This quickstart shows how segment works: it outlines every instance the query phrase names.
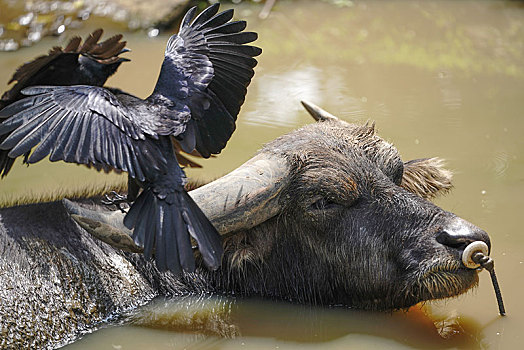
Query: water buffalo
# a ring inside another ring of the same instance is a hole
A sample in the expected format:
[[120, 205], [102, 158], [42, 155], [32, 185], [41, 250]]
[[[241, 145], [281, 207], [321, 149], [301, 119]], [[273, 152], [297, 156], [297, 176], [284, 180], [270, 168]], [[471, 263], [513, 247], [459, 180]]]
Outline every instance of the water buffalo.
[[[123, 225], [121, 211], [108, 211], [95, 200], [54, 202], [0, 209], [0, 304], [1, 346], [56, 346], [65, 343], [99, 323], [147, 301], [158, 294], [180, 294], [208, 292], [279, 299], [312, 304], [342, 304], [363, 309], [388, 310], [408, 307], [422, 301], [449, 297], [465, 292], [478, 282], [477, 270], [466, 268], [461, 261], [462, 252], [472, 241], [483, 241], [489, 248], [490, 242], [487, 233], [468, 222], [432, 204], [428, 199], [451, 188], [451, 176], [438, 159], [423, 159], [404, 162], [395, 148], [375, 134], [374, 124], [357, 125], [346, 123], [308, 104], [309, 109], [320, 121], [273, 140], [242, 166], [221, 178], [189, 193], [222, 235], [225, 252], [221, 269], [209, 272], [196, 249], [197, 272], [178, 276], [160, 272], [140, 255], [115, 249], [111, 245], [130, 251], [137, 251]], [[112, 244], [102, 243], [92, 235]]]

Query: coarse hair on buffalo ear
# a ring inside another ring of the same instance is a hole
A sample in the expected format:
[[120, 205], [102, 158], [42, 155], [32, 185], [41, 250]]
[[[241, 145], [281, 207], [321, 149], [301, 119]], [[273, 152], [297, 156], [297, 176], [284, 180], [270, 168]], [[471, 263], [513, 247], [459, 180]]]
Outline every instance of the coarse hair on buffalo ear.
[[422, 159], [415, 159], [404, 163], [404, 170], [401, 183], [401, 187], [423, 198], [430, 199], [448, 192], [453, 187], [452, 182], [452, 172], [444, 167], [444, 161], [439, 158], [424, 158]]

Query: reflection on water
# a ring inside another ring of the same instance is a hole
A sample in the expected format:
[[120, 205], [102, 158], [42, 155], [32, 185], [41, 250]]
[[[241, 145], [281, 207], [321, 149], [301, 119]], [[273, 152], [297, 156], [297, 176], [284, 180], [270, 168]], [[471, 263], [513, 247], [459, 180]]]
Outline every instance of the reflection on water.
[[[315, 308], [259, 301], [229, 301], [226, 325], [233, 325], [242, 336], [231, 339], [219, 338], [208, 332], [188, 334], [179, 319], [204, 322], [206, 311], [180, 318], [185, 301], [175, 301], [144, 311], [144, 315], [161, 315], [169, 329], [135, 321], [134, 325], [106, 328], [89, 335], [71, 347], [99, 349], [238, 348], [370, 348], [519, 348], [523, 340], [524, 303], [520, 292], [524, 286], [524, 238], [519, 220], [524, 206], [524, 118], [524, 8], [517, 2], [442, 2], [438, 1], [354, 2], [354, 6], [339, 8], [323, 1], [280, 1], [267, 21], [258, 20], [252, 5], [239, 6], [240, 18], [249, 13], [249, 26], [260, 33], [259, 45], [264, 51], [237, 124], [237, 130], [221, 156], [202, 162], [205, 168], [187, 171], [191, 178], [212, 179], [243, 163], [265, 143], [290, 130], [310, 122], [310, 118], [301, 108], [299, 101], [306, 98], [345, 120], [359, 123], [375, 119], [379, 134], [395, 144], [405, 159], [437, 156], [447, 159], [449, 167], [455, 172], [455, 189], [449, 196], [438, 200], [438, 204], [485, 229], [492, 237], [492, 252], [508, 312], [508, 318], [500, 319], [488, 273], [481, 272], [479, 288], [457, 299], [430, 303], [424, 312], [417, 309], [389, 314], [366, 313], [340, 308]], [[76, 189], [88, 182], [123, 181], [116, 175], [97, 174], [83, 167], [43, 162], [28, 168], [18, 165], [8, 177], [0, 182], [0, 197], [31, 193], [54, 192], [57, 188]], [[167, 35], [147, 41], [141, 34], [126, 33], [126, 38], [133, 51], [127, 55], [133, 61], [124, 65], [109, 83], [145, 98], [152, 90], [161, 64]], [[45, 51], [56, 43], [47, 38], [38, 46], [1, 56], [0, 82], [6, 82], [19, 63]], [[115, 33], [107, 28], [107, 36]], [[224, 315], [224, 307], [216, 315]]]
[[240, 335], [238, 326], [232, 319], [232, 309], [236, 307], [234, 301], [222, 297], [203, 295], [198, 296], [190, 296], [178, 299], [170, 299], [158, 298], [129, 317], [127, 322], [135, 326], [139, 326], [170, 331], [184, 332], [202, 335], [216, 336], [222, 338], [234, 338]]
[[[118, 349], [138, 349], [142, 346], [166, 349], [208, 349], [221, 348], [234, 349], [244, 346], [255, 349], [279, 348], [284, 349], [316, 348], [320, 347], [330, 349], [345, 348], [349, 346], [368, 346], [372, 344], [382, 347], [395, 348], [413, 347], [426, 349], [439, 348], [456, 348], [479, 349], [483, 347], [479, 324], [473, 320], [461, 318], [457, 313], [440, 319], [430, 318], [422, 308], [414, 307], [408, 312], [395, 312], [391, 314], [374, 312], [366, 312], [340, 307], [324, 308], [287, 304], [258, 300], [249, 300], [204, 296], [167, 300], [159, 298], [126, 319], [127, 327], [112, 327], [101, 330], [68, 347], [70, 350], [76, 349], [95, 348], [109, 344]], [[134, 336], [125, 336], [129, 331]]]
[[310, 66], [306, 66], [269, 74], [264, 74], [257, 78], [256, 88], [258, 97], [253, 111], [244, 114], [242, 119], [244, 123], [255, 126], [292, 127], [298, 125], [299, 118], [298, 116], [302, 109], [301, 105], [296, 102], [301, 99], [310, 100], [317, 100], [322, 98], [320, 82], [322, 81], [320, 70]]

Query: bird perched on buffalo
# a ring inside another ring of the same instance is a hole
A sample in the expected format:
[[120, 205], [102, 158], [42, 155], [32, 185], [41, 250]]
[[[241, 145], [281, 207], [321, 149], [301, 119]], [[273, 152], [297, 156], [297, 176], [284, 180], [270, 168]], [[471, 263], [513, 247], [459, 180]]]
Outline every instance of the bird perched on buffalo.
[[[47, 55], [40, 56], [33, 60], [20, 66], [13, 75], [8, 84], [16, 81], [15, 85], [0, 97], [0, 109], [5, 107], [25, 97], [20, 91], [27, 87], [38, 85], [82, 85], [103, 86], [109, 77], [114, 74], [122, 62], [130, 60], [118, 56], [128, 51], [125, 41], [121, 41], [122, 35], [116, 35], [102, 42], [98, 42], [103, 33], [102, 29], [97, 29], [89, 35], [83, 44], [80, 37], [75, 37], [71, 39], [65, 48], [53, 47]], [[7, 150], [0, 150], [0, 172], [4, 177], [9, 172], [14, 162], [14, 158], [10, 158]], [[4, 141], [7, 135], [2, 135], [0, 139], [0, 143]]]
[[257, 33], [245, 32], [246, 21], [232, 21], [233, 9], [218, 13], [219, 4], [207, 8], [195, 18], [196, 8], [190, 9], [182, 21], [179, 33], [169, 37], [159, 77], [153, 92], [148, 98], [142, 99], [117, 89], [86, 85], [62, 86], [35, 86], [26, 88], [21, 92], [30, 96], [9, 105], [0, 112], [0, 117], [7, 118], [0, 126], [0, 135], [10, 134], [0, 145], [12, 159], [31, 151], [26, 163], [34, 163], [49, 155], [51, 161], [62, 161], [99, 166], [106, 165], [129, 173], [128, 200], [134, 201], [124, 219], [124, 224], [133, 231], [133, 240], [144, 249], [145, 257], [151, 257], [154, 251], [157, 268], [175, 272], [195, 270], [195, 264], [190, 236], [194, 238], [207, 266], [213, 270], [219, 267], [223, 250], [220, 238], [216, 230], [184, 189], [185, 176], [176, 159], [171, 138], [176, 139], [184, 151], [189, 152], [195, 149], [204, 157], [219, 153], [225, 146], [235, 128], [235, 122], [257, 63], [254, 57], [261, 53], [260, 48], [247, 45], [257, 39]]

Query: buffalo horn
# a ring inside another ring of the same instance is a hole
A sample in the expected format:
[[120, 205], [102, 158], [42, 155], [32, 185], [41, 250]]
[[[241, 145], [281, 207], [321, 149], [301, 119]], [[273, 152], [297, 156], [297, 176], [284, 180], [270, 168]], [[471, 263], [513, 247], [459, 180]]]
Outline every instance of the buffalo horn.
[[259, 154], [228, 174], [206, 185], [194, 190], [189, 193], [220, 233], [224, 234], [234, 231], [250, 228], [274, 216], [280, 211], [279, 200], [279, 195], [289, 173], [289, 167], [286, 161], [280, 157], [263, 154]]
[[[262, 153], [251, 159], [236, 169], [222, 177], [189, 193], [221, 235], [236, 231], [253, 227], [276, 215], [280, 210], [279, 195], [289, 174], [289, 166], [283, 158]], [[96, 237], [118, 248], [130, 251], [140, 251], [139, 247], [134, 246], [125, 236], [129, 237], [131, 233], [123, 224], [124, 214], [119, 211], [108, 212], [90, 210], [64, 198], [63, 204], [74, 220], [82, 227]]]
[[313, 103], [302, 100], [301, 102], [304, 107], [316, 121], [334, 121], [338, 120], [338, 118], [314, 104]]

